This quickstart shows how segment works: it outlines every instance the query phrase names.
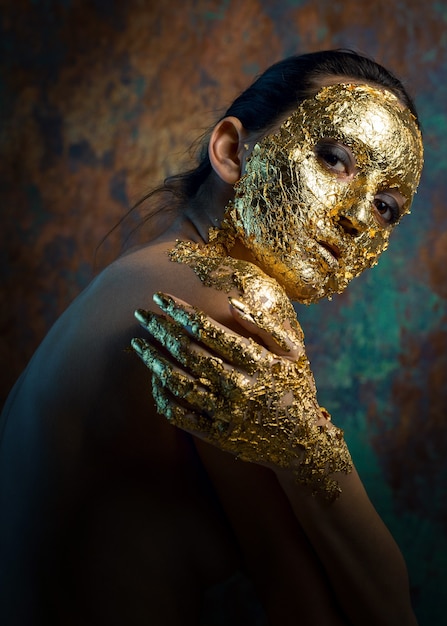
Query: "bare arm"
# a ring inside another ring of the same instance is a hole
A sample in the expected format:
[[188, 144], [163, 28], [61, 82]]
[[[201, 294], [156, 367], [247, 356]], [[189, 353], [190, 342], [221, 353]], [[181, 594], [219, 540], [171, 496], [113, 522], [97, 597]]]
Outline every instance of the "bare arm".
[[389, 625], [413, 626], [417, 623], [411, 607], [406, 566], [399, 548], [385, 525], [374, 508], [354, 467], [350, 474], [336, 476], [341, 488], [341, 495], [333, 502], [329, 503], [317, 497], [312, 496], [298, 485], [289, 471], [276, 471], [278, 478], [301, 525], [323, 563], [341, 605], [353, 623], [366, 626]]
[[[310, 441], [316, 449], [306, 452], [304, 459], [308, 466], [317, 470], [317, 484], [307, 479], [300, 466], [303, 462], [302, 439], [297, 443], [295, 430], [283, 426], [289, 418], [308, 421], [308, 410], [303, 414], [282, 414], [267, 394], [261, 395], [265, 413], [256, 403], [259, 399], [259, 387], [246, 375], [242, 374], [244, 358], [251, 368], [257, 356], [247, 355], [247, 341], [224, 329], [205, 316], [206, 321], [183, 305], [171, 301], [171, 309], [163, 304], [162, 308], [178, 320], [171, 328], [165, 326], [165, 338], [145, 319], [140, 320], [188, 371], [185, 375], [177, 367], [158, 357], [158, 351], [138, 339], [134, 346], [155, 375], [153, 380], [159, 399], [159, 409], [174, 423], [224, 450], [273, 469], [300, 524], [321, 560], [339, 602], [352, 624], [416, 625], [410, 602], [406, 569], [399, 549], [371, 503], [355, 470], [346, 464], [346, 450], [340, 443], [340, 431], [325, 421], [323, 412], [316, 410], [309, 405], [314, 421], [328, 438]], [[288, 397], [289, 391], [296, 392], [298, 387], [280, 387], [284, 380], [297, 374], [283, 362], [291, 359], [276, 356], [272, 361], [272, 384], [277, 398], [278, 384], [283, 398]], [[323, 467], [329, 481], [336, 480], [342, 492], [336, 499], [330, 483], [322, 479], [320, 472]], [[319, 456], [322, 448], [333, 442], [333, 458]], [[187, 326], [189, 331], [202, 345], [190, 341], [182, 331], [182, 326]], [[310, 382], [307, 375], [297, 385], [309, 385], [304, 398], [309, 401]], [[329, 493], [329, 497], [311, 495], [321, 487]], [[268, 418], [273, 405], [280, 420], [272, 421]], [[218, 353], [219, 359], [203, 349], [203, 343]], [[278, 376], [277, 370], [284, 365], [287, 376]], [[225, 333], [222, 344], [215, 338]], [[269, 352], [262, 347], [260, 359]], [[212, 367], [216, 367], [216, 378], [211, 375]], [[174, 343], [170, 343], [169, 336], [178, 338]], [[221, 412], [218, 405], [225, 395]], [[176, 402], [174, 395], [182, 399], [181, 403]], [[195, 376], [203, 383], [195, 384]], [[283, 449], [285, 454], [278, 454], [278, 449]], [[175, 314], [176, 306], [181, 314]], [[220, 345], [226, 345], [219, 353]], [[274, 435], [270, 430], [272, 422]]]

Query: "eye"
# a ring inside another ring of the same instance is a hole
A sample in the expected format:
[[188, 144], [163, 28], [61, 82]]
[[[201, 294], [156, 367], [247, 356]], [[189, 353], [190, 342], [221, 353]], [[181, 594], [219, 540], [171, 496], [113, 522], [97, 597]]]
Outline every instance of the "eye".
[[400, 208], [398, 203], [396, 199], [392, 195], [383, 193], [377, 195], [374, 200], [373, 203], [378, 214], [379, 220], [391, 225], [396, 223], [399, 219], [400, 215]]
[[336, 142], [329, 140], [321, 140], [315, 147], [315, 153], [319, 161], [330, 171], [331, 171], [337, 175], [348, 176], [354, 171], [355, 167], [354, 160], [349, 150]]

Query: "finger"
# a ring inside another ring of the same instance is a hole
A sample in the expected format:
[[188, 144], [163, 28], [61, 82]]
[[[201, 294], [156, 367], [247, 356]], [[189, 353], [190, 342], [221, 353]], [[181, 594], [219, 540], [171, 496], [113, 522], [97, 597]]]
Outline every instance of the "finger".
[[157, 376], [153, 374], [152, 379], [152, 389], [157, 411], [162, 415], [167, 418], [170, 423], [209, 443], [214, 443], [216, 439], [216, 431], [222, 433], [228, 428], [228, 424], [223, 423], [219, 420], [213, 420], [196, 411], [193, 412], [189, 409], [181, 405], [168, 391]]
[[250, 373], [256, 371], [260, 361], [267, 355], [267, 351], [250, 338], [245, 338], [225, 327], [187, 303], [167, 294], [158, 292], [152, 296], [157, 305], [175, 321], [182, 325], [196, 340], [201, 342], [220, 356], [235, 364], [244, 365]]
[[215, 395], [213, 394], [202, 385], [207, 383], [204, 378], [200, 378], [198, 381], [189, 374], [181, 370], [159, 354], [160, 352], [143, 339], [134, 339], [131, 343], [132, 346], [148, 368], [157, 378], [164, 387], [174, 396], [182, 400], [185, 404], [189, 404], [193, 410], [205, 412], [209, 414], [213, 413], [217, 403]]
[[188, 336], [183, 326], [156, 313], [138, 308], [134, 313], [135, 317], [143, 328], [159, 343], [180, 363], [185, 366], [190, 364], [188, 362], [190, 355], [198, 353], [199, 347]]
[[[170, 395], [157, 376], [153, 374], [152, 379], [152, 392], [158, 413], [164, 416], [172, 424], [190, 432], [200, 432], [200, 423], [204, 418], [188, 410], [177, 402], [174, 397]], [[201, 427], [208, 429], [207, 425]]]
[[303, 336], [302, 332], [299, 334], [292, 329], [288, 320], [282, 324], [272, 316], [264, 313], [261, 309], [255, 312], [251, 312], [245, 303], [235, 298], [229, 298], [231, 313], [238, 323], [251, 333], [257, 335], [263, 342], [270, 351], [279, 356], [284, 356], [292, 360], [296, 360], [304, 353]]
[[[175, 360], [198, 379], [208, 379], [208, 385], [213, 384], [220, 389], [229, 389], [235, 375], [231, 366], [226, 364], [218, 357], [212, 354], [187, 336], [185, 329], [179, 324], [153, 312], [139, 309], [135, 312], [135, 316], [143, 327], [166, 349]], [[144, 353], [147, 342], [136, 340], [135, 350], [140, 346]], [[148, 353], [149, 358], [151, 353]]]

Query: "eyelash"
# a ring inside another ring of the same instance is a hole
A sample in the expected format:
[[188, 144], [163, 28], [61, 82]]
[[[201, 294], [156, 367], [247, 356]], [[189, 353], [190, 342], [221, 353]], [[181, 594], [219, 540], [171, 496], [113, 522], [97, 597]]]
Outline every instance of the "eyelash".
[[[379, 214], [380, 219], [385, 219], [386, 223], [391, 225], [397, 223], [400, 217], [400, 212], [399, 207], [396, 201], [392, 196], [386, 195], [387, 201], [380, 197], [376, 197], [374, 200], [374, 205], [376, 209]], [[390, 219], [383, 218], [383, 214], [379, 208], [379, 204], [385, 205], [391, 213]]]
[[[340, 175], [348, 175], [353, 167], [352, 161], [348, 153], [343, 148], [336, 144], [330, 143], [319, 143], [315, 148], [315, 152], [317, 157], [323, 164], [326, 167], [330, 170]], [[339, 162], [343, 165], [344, 171], [342, 171], [336, 168], [336, 163]]]

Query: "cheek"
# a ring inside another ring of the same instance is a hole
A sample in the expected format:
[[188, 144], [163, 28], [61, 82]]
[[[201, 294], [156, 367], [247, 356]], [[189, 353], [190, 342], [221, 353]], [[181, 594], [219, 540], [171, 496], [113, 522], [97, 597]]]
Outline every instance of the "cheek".
[[346, 265], [350, 267], [354, 275], [361, 273], [364, 269], [376, 265], [380, 256], [388, 246], [390, 232], [378, 229], [370, 228], [359, 237], [351, 240], [351, 243], [347, 251], [346, 261]]
[[340, 203], [349, 193], [349, 187], [346, 183], [342, 182], [322, 167], [313, 156], [293, 163], [292, 168], [295, 171], [297, 195], [295, 199], [304, 210], [312, 212], [321, 211], [322, 208], [330, 210]]
[[[365, 246], [367, 255], [370, 259], [374, 259], [378, 258], [383, 251], [388, 247], [389, 235], [390, 233], [387, 231], [382, 231], [378, 230], [374, 235], [369, 237], [369, 242], [366, 242]], [[371, 231], [366, 234], [372, 235]]]

